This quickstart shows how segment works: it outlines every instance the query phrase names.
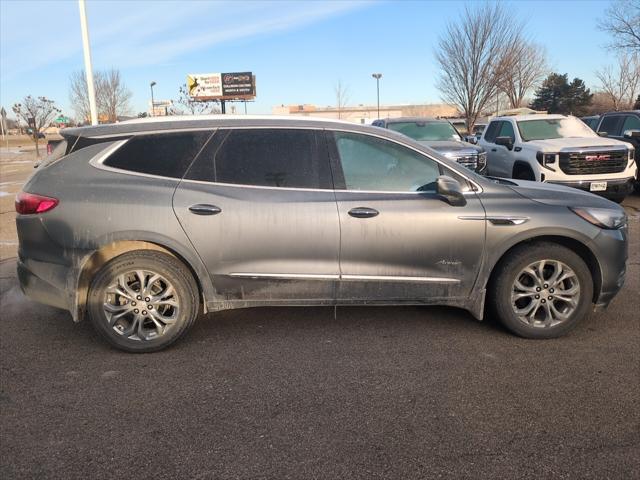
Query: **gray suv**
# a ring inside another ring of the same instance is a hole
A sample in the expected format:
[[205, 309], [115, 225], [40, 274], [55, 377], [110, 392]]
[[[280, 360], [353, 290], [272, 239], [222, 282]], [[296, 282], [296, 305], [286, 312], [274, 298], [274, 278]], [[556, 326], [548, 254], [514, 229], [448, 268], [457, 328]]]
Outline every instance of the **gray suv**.
[[515, 334], [530, 338], [552, 338], [566, 333], [595, 306], [606, 306], [623, 285], [627, 252], [627, 220], [622, 208], [608, 200], [570, 188], [523, 181], [492, 180], [480, 176], [413, 140], [388, 130], [332, 121], [250, 117], [213, 116], [141, 120], [61, 131], [64, 139], [31, 177], [16, 200], [19, 246], [18, 275], [23, 292], [37, 301], [69, 310], [75, 322], [88, 317], [97, 331], [114, 346], [130, 352], [158, 351], [180, 338], [201, 313], [238, 308], [274, 305], [449, 305], [465, 309], [482, 320], [486, 301], [491, 313]]
[[455, 127], [448, 121], [443, 119], [422, 117], [401, 117], [397, 118], [381, 119], [372, 122], [373, 126], [385, 128], [401, 133], [424, 145], [433, 149], [442, 155], [455, 161], [476, 172], [482, 174], [486, 174], [487, 154], [483, 148], [464, 140]]

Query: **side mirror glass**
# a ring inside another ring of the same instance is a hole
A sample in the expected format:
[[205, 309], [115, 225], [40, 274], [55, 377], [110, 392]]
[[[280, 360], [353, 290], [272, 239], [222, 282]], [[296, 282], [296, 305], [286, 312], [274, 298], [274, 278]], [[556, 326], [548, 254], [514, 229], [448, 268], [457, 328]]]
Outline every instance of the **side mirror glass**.
[[625, 137], [623, 138], [632, 139], [632, 138], [640, 140], [640, 130], [625, 130], [623, 136]]
[[443, 175], [437, 178], [436, 183], [436, 192], [441, 198], [452, 206], [465, 206], [467, 203], [463, 193], [461, 184], [455, 179], [449, 176]]
[[497, 137], [495, 140], [495, 144], [505, 146], [508, 150], [512, 150], [513, 148], [513, 142], [511, 138], [512, 137], [508, 137], [504, 136], [505, 137]]

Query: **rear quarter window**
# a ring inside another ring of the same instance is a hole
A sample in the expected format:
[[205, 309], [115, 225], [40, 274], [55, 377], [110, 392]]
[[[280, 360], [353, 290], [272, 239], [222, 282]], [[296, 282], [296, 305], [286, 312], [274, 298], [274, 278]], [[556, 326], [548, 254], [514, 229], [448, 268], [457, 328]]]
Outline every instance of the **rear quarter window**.
[[137, 135], [131, 138], [105, 160], [102, 164], [113, 168], [152, 175], [175, 178], [182, 178], [193, 160], [211, 136], [212, 131], [201, 131], [197, 132], [185, 132], [161, 134]]

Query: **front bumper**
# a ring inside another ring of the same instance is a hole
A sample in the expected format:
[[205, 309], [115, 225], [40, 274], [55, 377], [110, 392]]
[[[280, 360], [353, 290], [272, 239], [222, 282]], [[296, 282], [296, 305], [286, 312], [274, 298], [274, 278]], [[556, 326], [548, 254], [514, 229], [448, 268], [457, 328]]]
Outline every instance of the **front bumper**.
[[593, 239], [591, 247], [596, 257], [599, 266], [601, 280], [600, 285], [595, 285], [598, 293], [594, 299], [596, 308], [602, 308], [606, 307], [622, 288], [624, 284], [626, 275], [626, 263], [628, 256], [628, 226], [617, 230], [608, 230], [602, 229], [598, 235]]
[[[633, 192], [635, 179], [632, 176], [627, 178], [619, 179], [595, 179], [575, 181], [551, 180], [546, 181], [546, 183], [557, 184], [572, 187], [592, 193], [605, 196], [622, 196], [627, 195]], [[603, 191], [598, 191], [590, 192], [590, 185], [594, 182], [607, 182], [607, 189]]]

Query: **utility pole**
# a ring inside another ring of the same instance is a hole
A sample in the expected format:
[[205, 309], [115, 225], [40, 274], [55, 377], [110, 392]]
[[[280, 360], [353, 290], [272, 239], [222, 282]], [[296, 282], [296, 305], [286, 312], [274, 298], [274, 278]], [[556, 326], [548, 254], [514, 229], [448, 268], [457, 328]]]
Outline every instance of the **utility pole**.
[[155, 116], [155, 106], [154, 97], [153, 88], [156, 84], [155, 80], [150, 83], [151, 97], [151, 115], [149, 116]]
[[377, 91], [377, 117], [379, 120], [380, 116], [380, 104], [379, 83], [381, 77], [382, 79], [382, 74], [380, 73], [374, 73], [373, 72], [372, 77], [376, 79]]
[[91, 125], [98, 125], [98, 118], [96, 104], [95, 90], [92, 66], [89, 37], [85, 0], [78, 0], [79, 6], [84, 56], [85, 69], [87, 82], [88, 95], [91, 117]]

